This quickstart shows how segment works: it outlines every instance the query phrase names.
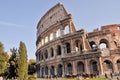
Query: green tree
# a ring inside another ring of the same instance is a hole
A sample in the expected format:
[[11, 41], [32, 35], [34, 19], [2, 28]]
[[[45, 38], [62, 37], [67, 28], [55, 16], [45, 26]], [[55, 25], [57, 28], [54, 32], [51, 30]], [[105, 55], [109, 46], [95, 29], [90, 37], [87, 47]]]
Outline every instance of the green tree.
[[11, 49], [10, 50], [12, 54], [9, 60], [9, 69], [8, 67], [9, 74], [7, 75], [9, 79], [15, 78], [14, 79], [17, 77], [16, 71], [17, 73], [17, 69], [18, 65], [17, 67], [17, 61], [19, 57], [19, 53], [18, 53], [17, 49], [13, 48]]
[[18, 65], [17, 74], [19, 78], [19, 80], [27, 80], [28, 76], [28, 69], [27, 56], [27, 50], [25, 45], [24, 42], [21, 41], [20, 43], [18, 52], [20, 57], [19, 57], [18, 61]]
[[2, 43], [0, 41], [0, 73], [1, 75], [4, 71], [6, 67], [8, 58], [9, 58], [7, 53], [5, 51], [4, 53], [4, 48]]

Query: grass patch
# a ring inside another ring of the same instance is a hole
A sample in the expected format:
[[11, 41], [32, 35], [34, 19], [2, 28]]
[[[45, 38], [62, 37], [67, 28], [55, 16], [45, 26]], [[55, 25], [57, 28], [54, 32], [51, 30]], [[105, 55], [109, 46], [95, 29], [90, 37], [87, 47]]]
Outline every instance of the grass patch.
[[103, 78], [93, 78], [89, 79], [90, 78], [86, 79], [83, 80], [107, 80], [109, 79]]
[[[42, 79], [42, 78], [40, 78], [36, 80], [79, 80], [78, 78], [54, 78], [54, 79]], [[82, 79], [82, 80], [109, 80], [105, 78], [86, 78], [86, 79]], [[81, 79], [80, 80], [81, 80]]]

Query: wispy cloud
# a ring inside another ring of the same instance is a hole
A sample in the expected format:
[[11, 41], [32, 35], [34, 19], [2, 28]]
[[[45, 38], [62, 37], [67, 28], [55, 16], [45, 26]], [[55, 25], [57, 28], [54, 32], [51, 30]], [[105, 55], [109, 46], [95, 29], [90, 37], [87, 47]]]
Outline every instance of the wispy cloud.
[[3, 27], [1, 26], [13, 27], [24, 27], [24, 25], [21, 25], [9, 22], [1, 21], [0, 22], [0, 26]]

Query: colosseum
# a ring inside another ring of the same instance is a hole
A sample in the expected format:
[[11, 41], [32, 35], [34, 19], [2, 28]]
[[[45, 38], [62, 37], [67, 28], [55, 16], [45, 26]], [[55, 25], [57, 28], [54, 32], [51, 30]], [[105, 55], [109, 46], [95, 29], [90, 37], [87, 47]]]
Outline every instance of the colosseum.
[[45, 13], [45, 15], [41, 17], [40, 21], [38, 22], [37, 29], [37, 38], [36, 42], [37, 50], [35, 54], [36, 56], [37, 64], [37, 73], [38, 77], [43, 77], [47, 76], [47, 77], [56, 75], [60, 77], [64, 77], [67, 75], [74, 75], [86, 73], [89, 74], [96, 73], [100, 75], [112, 73], [119, 73], [120, 71], [120, 24], [115, 24], [102, 26], [101, 29], [96, 29], [92, 31], [94, 32], [88, 32], [83, 29], [77, 30], [76, 31], [76, 27], [73, 21], [72, 15], [68, 13], [63, 4], [59, 3], [57, 4]]

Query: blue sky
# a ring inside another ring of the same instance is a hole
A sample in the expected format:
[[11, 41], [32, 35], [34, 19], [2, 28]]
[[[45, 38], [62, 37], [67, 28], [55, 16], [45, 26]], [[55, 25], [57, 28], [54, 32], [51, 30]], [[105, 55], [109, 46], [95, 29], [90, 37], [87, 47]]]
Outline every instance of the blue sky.
[[19, 42], [21, 41], [25, 42], [27, 49], [28, 53], [28, 57], [29, 59], [34, 58], [35, 60], [35, 55], [36, 47], [35, 42], [36, 44], [36, 28], [37, 24], [40, 19], [48, 10], [59, 2], [63, 3], [63, 4], [67, 10], [67, 11], [73, 15], [74, 21], [77, 28], [78, 29], [82, 29], [82, 28], [89, 32], [91, 32], [93, 29], [100, 28], [100, 26], [111, 24], [119, 24], [120, 22], [120, 0], [1, 0], [0, 3], [0, 41], [4, 44], [5, 50], [6, 52], [10, 52], [10, 48], [14, 47], [18, 48], [19, 46]]

